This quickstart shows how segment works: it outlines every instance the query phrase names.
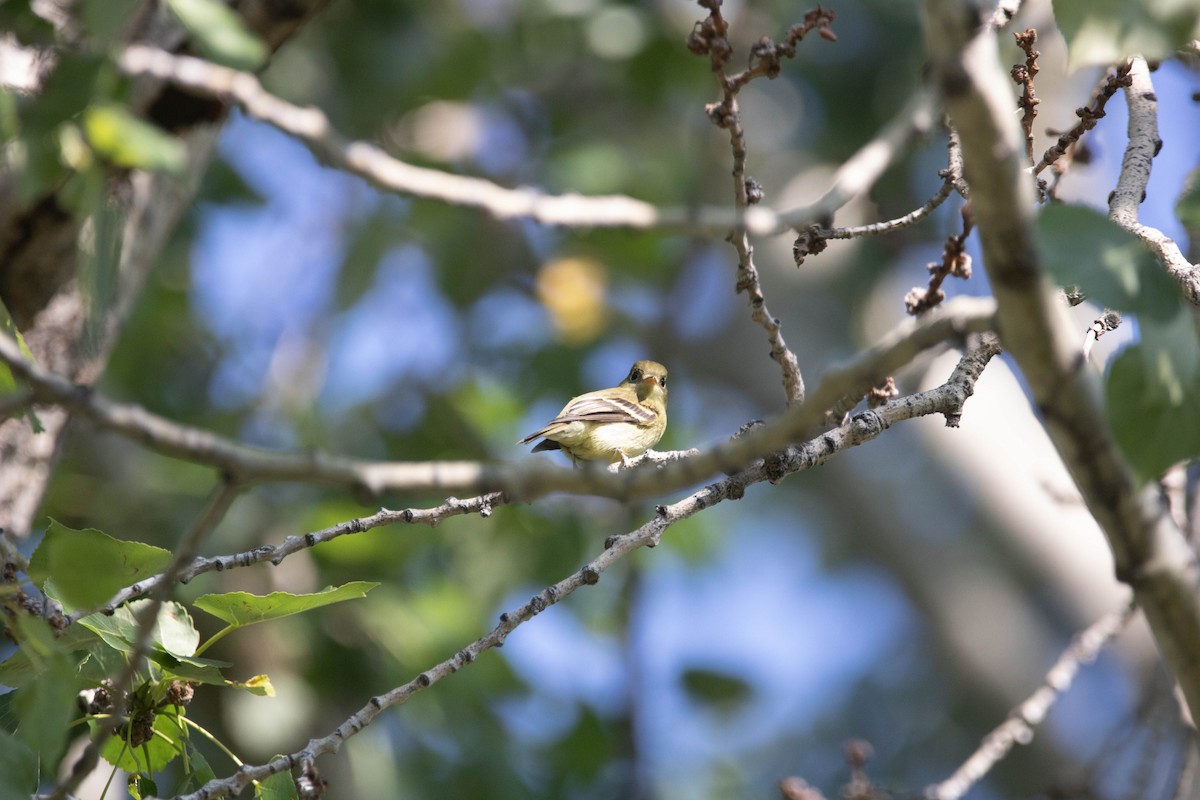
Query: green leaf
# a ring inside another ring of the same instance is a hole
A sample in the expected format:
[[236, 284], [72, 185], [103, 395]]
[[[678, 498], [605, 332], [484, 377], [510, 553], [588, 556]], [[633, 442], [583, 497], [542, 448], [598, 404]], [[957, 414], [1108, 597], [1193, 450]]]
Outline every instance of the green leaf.
[[31, 749], [9, 732], [0, 729], [0, 798], [28, 798], [36, 792], [38, 781], [38, 757]]
[[[159, 611], [151, 637], [151, 643], [154, 648], [175, 660], [167, 662], [174, 664], [184, 661], [196, 651], [199, 641], [199, 635], [185, 607], [178, 602], [164, 602]], [[94, 632], [110, 647], [124, 653], [132, 652], [138, 629], [137, 616], [152, 600], [140, 599], [123, 606], [110, 615], [98, 612], [82, 618], [76, 623]], [[197, 660], [197, 665], [206, 665], [205, 660]]]
[[73, 661], [57, 640], [48, 623], [41, 619], [22, 615], [16, 619], [22, 648], [39, 668], [40, 678], [19, 690], [13, 703], [17, 718], [16, 736], [38, 755], [44, 771], [53, 774], [65, 746], [70, 721], [75, 711], [75, 696], [78, 690]]
[[164, 678], [171, 679], [179, 679], [212, 685], [225, 685], [227, 682], [220, 670], [232, 666], [230, 662], [194, 657], [176, 657], [166, 653], [156, 652], [150, 656], [163, 670]]
[[133, 800], [143, 800], [143, 798], [150, 798], [158, 796], [158, 790], [156, 782], [149, 777], [138, 773], [129, 774], [127, 781], [127, 788]]
[[185, 171], [187, 160], [186, 148], [180, 140], [159, 128], [136, 117], [123, 107], [115, 104], [94, 104], [84, 111], [83, 126], [88, 142], [95, 152], [110, 163], [123, 167], [162, 171], [179, 176]]
[[1106, 396], [1109, 421], [1118, 442], [1140, 480], [1146, 482], [1156, 479], [1169, 467], [1181, 460], [1200, 455], [1200, 381], [1193, 375], [1190, 383], [1183, 383], [1186, 376], [1161, 348], [1141, 343], [1126, 348], [1113, 362], [1106, 381]]
[[200, 637], [187, 610], [182, 604], [175, 602], [165, 602], [159, 612], [151, 641], [167, 653], [180, 658], [191, 656], [196, 652]]
[[1055, 20], [1067, 43], [1071, 69], [1086, 65], [1107, 65], [1137, 54], [1153, 59], [1167, 57], [1200, 33], [1200, 5], [1191, 0], [1071, 0], [1052, 0]]
[[290, 772], [284, 771], [271, 776], [257, 784], [255, 788], [255, 800], [296, 800], [298, 794]]
[[1143, 366], [1148, 370], [1146, 376], [1149, 390], [1153, 392], [1155, 397], [1174, 407], [1184, 403], [1186, 394], [1191, 387], [1200, 385], [1200, 341], [1191, 311], [1180, 304], [1175, 316], [1165, 321], [1145, 317], [1139, 321], [1141, 339], [1146, 355]]
[[[46, 661], [31, 656], [32, 650], [21, 647], [0, 665], [0, 686], [19, 688], [40, 676], [46, 667]], [[92, 646], [101, 640], [94, 633], [77, 625], [72, 625], [55, 641], [65, 652], [76, 652]]]
[[220, 0], [167, 0], [167, 5], [188, 30], [201, 53], [214, 62], [236, 69], [255, 70], [265, 63], [268, 53], [266, 45], [248, 29], [243, 20], [230, 7]]
[[96, 529], [74, 530], [52, 520], [43, 540], [34, 553], [30, 565], [30, 574], [34, 581], [44, 587], [47, 580], [51, 582], [48, 592], [69, 611], [94, 608], [108, 601], [121, 589], [162, 571], [170, 561], [171, 553], [161, 548], [138, 542], [118, 540]]
[[1162, 320], [1171, 319], [1180, 309], [1181, 298], [1178, 288], [1145, 247], [1131, 234], [1094, 209], [1082, 206], [1053, 205], [1043, 210], [1037, 220], [1037, 239], [1045, 267], [1061, 286], [1078, 285], [1090, 299], [1105, 306]]
[[185, 791], [190, 791], [216, 778], [215, 772], [201, 751], [192, 746], [189, 741], [187, 752], [191, 767], [187, 782], [181, 788]]
[[303, 612], [342, 601], [364, 597], [368, 591], [379, 585], [375, 582], [355, 581], [336, 587], [328, 587], [319, 592], [308, 594], [294, 594], [283, 592], [275, 592], [265, 596], [254, 595], [244, 592], [204, 595], [195, 599], [194, 605], [235, 627], [242, 627]]

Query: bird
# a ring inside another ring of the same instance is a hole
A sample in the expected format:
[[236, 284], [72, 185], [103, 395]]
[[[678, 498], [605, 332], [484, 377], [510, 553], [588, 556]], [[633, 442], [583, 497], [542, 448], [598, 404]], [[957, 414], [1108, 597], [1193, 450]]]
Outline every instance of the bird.
[[642, 454], [661, 439], [667, 425], [667, 370], [662, 364], [647, 360], [639, 360], [633, 364], [626, 378], [616, 387], [586, 393], [570, 400], [556, 416], [540, 429], [520, 440], [517, 444], [527, 444], [538, 438], [542, 439], [531, 452], [562, 449], [573, 461], [598, 461], [627, 464], [629, 459]]

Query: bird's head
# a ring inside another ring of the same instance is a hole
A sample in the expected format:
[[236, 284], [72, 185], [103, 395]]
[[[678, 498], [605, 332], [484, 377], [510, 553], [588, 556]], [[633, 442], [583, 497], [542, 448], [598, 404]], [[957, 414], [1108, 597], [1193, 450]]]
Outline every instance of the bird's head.
[[640, 360], [633, 365], [625, 382], [630, 385], [636, 390], [639, 400], [643, 401], [652, 396], [659, 396], [665, 401], [667, 394], [667, 370], [663, 365], [657, 362], [646, 360]]

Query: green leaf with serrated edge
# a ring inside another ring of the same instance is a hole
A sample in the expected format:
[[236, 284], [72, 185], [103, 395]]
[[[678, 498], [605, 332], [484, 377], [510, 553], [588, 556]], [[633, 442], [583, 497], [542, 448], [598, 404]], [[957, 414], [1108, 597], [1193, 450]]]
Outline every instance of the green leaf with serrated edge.
[[22, 615], [16, 621], [23, 648], [40, 668], [41, 679], [30, 682], [17, 692], [13, 705], [17, 720], [16, 736], [39, 756], [44, 770], [53, 772], [65, 747], [70, 720], [76, 712], [75, 697], [78, 687], [75, 675], [74, 662], [56, 639], [48, 623], [39, 618]]
[[29, 573], [34, 582], [43, 585], [47, 579], [52, 580], [53, 597], [68, 611], [98, 607], [113, 597], [118, 590], [161, 572], [170, 561], [171, 555], [167, 550], [140, 542], [119, 540], [95, 529], [74, 530], [52, 520], [44, 538], [31, 558]]
[[1053, 0], [1055, 22], [1067, 42], [1069, 62], [1072, 69], [1087, 65], [1105, 65], [1122, 61], [1130, 56], [1139, 54], [1151, 59], [1167, 57], [1200, 34], [1200, 6], [1192, 0], [1139, 0], [1133, 3], [1126, 0]]
[[1060, 286], [1078, 285], [1091, 300], [1107, 307], [1163, 320], [1173, 317], [1180, 307], [1181, 297], [1178, 287], [1137, 239], [1099, 212], [1084, 206], [1053, 205], [1044, 209], [1037, 218], [1036, 233], [1043, 264]]
[[256, 70], [265, 63], [268, 53], [266, 45], [248, 29], [243, 20], [230, 7], [220, 0], [167, 0], [166, 4], [188, 30], [201, 53], [212, 61], [235, 69]]
[[8, 731], [0, 730], [0, 798], [29, 798], [36, 792], [38, 783], [38, 755]]
[[186, 170], [187, 150], [180, 140], [163, 130], [138, 118], [121, 106], [110, 104], [95, 104], [84, 111], [83, 128], [90, 146], [102, 158], [117, 166], [165, 172], [179, 176]]
[[[101, 756], [109, 763], [129, 772], [155, 772], [160, 770], [184, 752], [186, 732], [182, 722], [172, 713], [160, 713], [155, 718], [153, 727], [154, 735], [146, 742], [135, 748], [130, 747], [128, 742], [122, 735], [113, 735], [102, 743]], [[97, 721], [88, 721], [94, 733]]]
[[163, 604], [157, 616], [155, 628], [152, 634], [152, 641], [155, 646], [160, 647], [166, 652], [177, 657], [186, 657], [195, 654], [200, 637], [187, 610], [182, 604], [175, 602], [168, 602]]
[[242, 627], [299, 613], [346, 600], [363, 598], [369, 590], [380, 585], [376, 582], [356, 581], [337, 587], [328, 587], [316, 593], [298, 594], [275, 592], [265, 596], [254, 595], [244, 592], [202, 595], [195, 600], [193, 605], [236, 627]]
[[1168, 384], [1171, 378], [1163, 378], [1161, 351], [1137, 343], [1125, 349], [1112, 363], [1106, 381], [1106, 398], [1109, 423], [1120, 446], [1140, 480], [1146, 482], [1156, 479], [1169, 467], [1181, 460], [1200, 455], [1200, 380], [1178, 391]]

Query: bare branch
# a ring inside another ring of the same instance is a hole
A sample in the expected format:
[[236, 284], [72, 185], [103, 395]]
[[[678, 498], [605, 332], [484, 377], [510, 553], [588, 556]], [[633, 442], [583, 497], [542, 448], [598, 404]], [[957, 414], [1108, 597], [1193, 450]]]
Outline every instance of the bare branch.
[[677, 229], [713, 234], [743, 227], [750, 235], [775, 235], [799, 229], [827, 217], [874, 182], [889, 160], [896, 157], [915, 131], [927, 129], [933, 112], [929, 92], [920, 92], [875, 139], [847, 162], [835, 177], [834, 184], [816, 204], [781, 212], [757, 204], [744, 210], [710, 206], [660, 209], [643, 201], [624, 196], [549, 195], [533, 187], [505, 188], [489, 181], [408, 165], [367, 142], [345, 140], [320, 110], [292, 105], [266, 92], [255, 76], [193, 58], [138, 45], [128, 47], [117, 63], [126, 74], [154, 76], [201, 94], [239, 105], [247, 114], [295, 137], [329, 165], [361, 177], [381, 190], [431, 199], [485, 211], [500, 219], [527, 218], [544, 224], [583, 227], [622, 227], [636, 229]]
[[947, 177], [942, 185], [932, 197], [919, 207], [899, 217], [889, 220], [857, 226], [827, 229], [819, 228], [815, 231], [817, 237], [823, 239], [850, 239], [889, 233], [908, 227], [930, 215], [935, 210], [955, 191], [954, 181]]
[[1046, 150], [1038, 164], [1034, 166], [1032, 173], [1034, 177], [1061, 158], [1071, 147], [1075, 146], [1083, 135], [1090, 130], [1106, 115], [1105, 106], [1118, 89], [1129, 84], [1128, 72], [1129, 64], [1123, 64], [1107, 73], [1104, 80], [1094, 93], [1088, 106], [1078, 108], [1075, 113], [1081, 120], [1068, 131], [1062, 134], [1054, 145]]
[[1152, 250], [1171, 276], [1177, 281], [1189, 302], [1200, 306], [1200, 266], [1190, 263], [1175, 242], [1158, 229], [1141, 224], [1138, 220], [1138, 207], [1144, 199], [1154, 159], [1163, 145], [1157, 133], [1157, 101], [1148, 66], [1144, 58], [1137, 56], [1130, 61], [1128, 74], [1131, 81], [1125, 93], [1129, 110], [1128, 129], [1128, 142], [1116, 188], [1109, 198], [1109, 218], [1138, 237]]
[[1011, 72], [1012, 80], [1023, 88], [1018, 104], [1022, 111], [1022, 126], [1025, 136], [1026, 160], [1031, 167], [1034, 163], [1034, 145], [1033, 128], [1040, 102], [1036, 95], [1034, 79], [1040, 70], [1037, 60], [1041, 53], [1033, 48], [1037, 40], [1037, 31], [1033, 27], [1021, 32], [1014, 32], [1016, 44], [1026, 53], [1026, 61], [1024, 65], [1014, 65]]
[[[185, 584], [203, 573], [250, 566], [267, 560], [276, 567], [289, 555], [348, 534], [361, 533], [378, 527], [400, 523], [428, 525], [434, 527], [444, 520], [458, 515], [473, 514], [488, 517], [495, 506], [509, 502], [498, 492], [466, 499], [450, 498], [437, 507], [424, 509], [409, 508], [398, 510], [381, 509], [373, 515], [352, 519], [342, 523], [298, 536], [289, 536], [278, 545], [264, 545], [232, 555], [197, 558], [175, 575], [173, 579]], [[165, 571], [126, 587], [100, 607], [72, 612], [66, 618], [70, 624], [93, 613], [110, 613], [129, 600], [153, 590], [172, 577]]]
[[[762, 187], [746, 173], [747, 147], [737, 96], [739, 91], [754, 78], [765, 75], [773, 77], [779, 73], [781, 56], [794, 57], [796, 43], [817, 26], [831, 35], [827, 26], [832, 19], [832, 12], [809, 12], [804, 23], [793, 27], [783, 45], [776, 45], [765, 37], [752, 49], [749, 67], [731, 77], [725, 73], [725, 67], [734, 52], [727, 37], [728, 25], [718, 4], [711, 4], [709, 16], [698, 24], [688, 39], [688, 48], [694, 53], [708, 56], [722, 96], [720, 101], [707, 105], [706, 112], [713, 124], [728, 131], [730, 145], [735, 208], [741, 212], [762, 200]], [[750, 235], [744, 228], [738, 227], [730, 231], [726, 239], [733, 245], [738, 257], [736, 291], [749, 294], [752, 319], [765, 330], [771, 346], [770, 357], [779, 364], [788, 405], [804, 401], [805, 388], [797, 357], [784, 340], [781, 321], [768, 310], [757, 267], [754, 262]]]
[[1050, 709], [1070, 687], [1081, 666], [1094, 660], [1100, 651], [1126, 627], [1137, 608], [1131, 603], [1122, 610], [1108, 614], [1075, 636], [1046, 675], [1041, 686], [1021, 704], [1012, 710], [1005, 721], [985, 737], [979, 748], [945, 781], [927, 788], [924, 795], [927, 800], [959, 800], [1018, 744], [1029, 744], [1034, 734], [1034, 729], [1042, 723]]

